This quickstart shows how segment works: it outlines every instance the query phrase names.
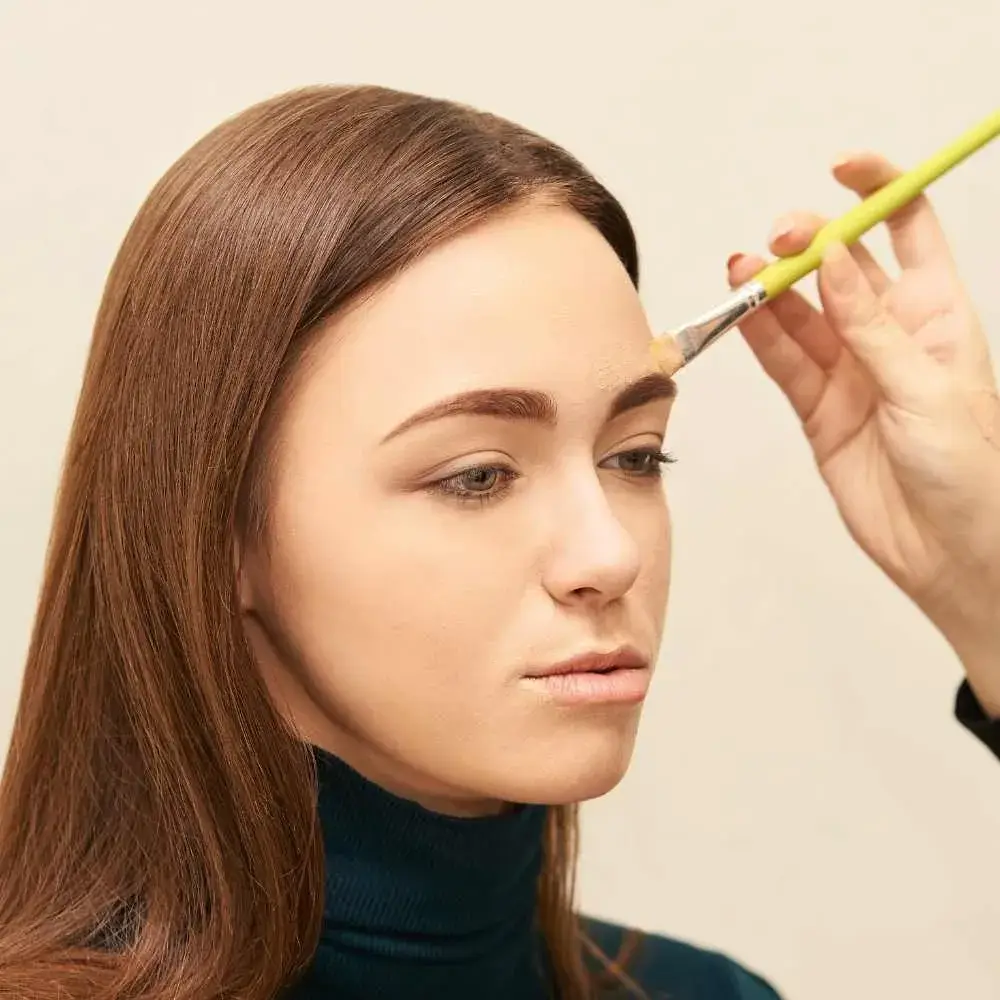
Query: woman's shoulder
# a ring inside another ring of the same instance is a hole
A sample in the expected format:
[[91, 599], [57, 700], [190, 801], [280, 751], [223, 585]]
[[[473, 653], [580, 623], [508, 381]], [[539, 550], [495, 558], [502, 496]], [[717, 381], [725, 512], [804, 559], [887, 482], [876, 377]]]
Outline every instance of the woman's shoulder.
[[[663, 936], [634, 931], [616, 924], [584, 917], [584, 927], [589, 937], [604, 954], [614, 960], [625, 949], [625, 971], [646, 993], [650, 1000], [668, 997], [672, 1000], [779, 1000], [779, 995], [769, 983], [722, 953], [702, 948]], [[629, 993], [620, 991], [607, 993], [607, 1000], [628, 997]]]

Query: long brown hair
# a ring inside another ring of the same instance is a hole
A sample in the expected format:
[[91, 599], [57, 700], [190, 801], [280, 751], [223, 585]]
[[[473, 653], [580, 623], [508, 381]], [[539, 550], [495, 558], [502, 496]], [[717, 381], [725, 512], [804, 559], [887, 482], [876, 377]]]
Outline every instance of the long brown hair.
[[[639, 269], [633, 231], [620, 205], [576, 160], [555, 145], [509, 122], [453, 103], [372, 87], [299, 90], [256, 105], [210, 132], [173, 166], [151, 192], [124, 240], [104, 292], [68, 448], [15, 726], [0, 788], [0, 994], [28, 1000], [138, 998], [270, 1000], [307, 965], [316, 946], [322, 912], [323, 870], [311, 753], [276, 713], [252, 661], [240, 622], [233, 561], [234, 538], [266, 531], [268, 462], [283, 402], [320, 322], [406, 266], [430, 247], [526, 199], [542, 198], [574, 208], [605, 236], [636, 283]], [[539, 886], [539, 919], [563, 1000], [589, 996], [583, 941], [572, 908], [576, 814], [573, 808], [550, 809], [545, 868]]]

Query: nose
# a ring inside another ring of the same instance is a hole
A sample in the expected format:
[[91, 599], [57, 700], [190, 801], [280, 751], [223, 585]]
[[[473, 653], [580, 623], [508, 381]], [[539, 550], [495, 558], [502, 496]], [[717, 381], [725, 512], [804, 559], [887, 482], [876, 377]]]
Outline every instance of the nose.
[[592, 474], [584, 482], [582, 477], [563, 492], [563, 500], [554, 516], [550, 548], [544, 574], [544, 585], [554, 599], [564, 604], [601, 607], [623, 596], [635, 583], [641, 564], [641, 552], [636, 540], [616, 514], [597, 477]]

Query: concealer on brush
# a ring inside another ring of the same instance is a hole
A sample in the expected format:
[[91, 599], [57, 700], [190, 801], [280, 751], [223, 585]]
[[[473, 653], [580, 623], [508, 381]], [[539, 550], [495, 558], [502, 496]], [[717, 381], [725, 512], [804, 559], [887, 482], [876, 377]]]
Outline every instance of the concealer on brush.
[[903, 174], [858, 204], [844, 215], [822, 227], [805, 250], [795, 255], [772, 262], [749, 281], [738, 288], [720, 305], [674, 333], [661, 335], [652, 341], [651, 350], [656, 363], [666, 374], [672, 375], [696, 357], [723, 334], [769, 301], [786, 291], [801, 279], [819, 267], [826, 247], [834, 241], [849, 245], [918, 196], [928, 185], [1000, 134], [1000, 109], [917, 167]]

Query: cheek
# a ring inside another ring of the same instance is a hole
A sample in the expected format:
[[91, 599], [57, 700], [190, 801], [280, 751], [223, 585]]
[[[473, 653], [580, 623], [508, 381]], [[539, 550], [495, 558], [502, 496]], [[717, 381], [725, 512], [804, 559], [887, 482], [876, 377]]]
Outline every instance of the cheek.
[[394, 503], [363, 502], [347, 497], [326, 508], [338, 510], [337, 519], [317, 517], [306, 507], [288, 511], [287, 523], [297, 523], [300, 530], [288, 533], [275, 568], [280, 584], [281, 617], [295, 633], [294, 640], [313, 670], [336, 675], [345, 683], [356, 672], [357, 684], [377, 683], [390, 678], [394, 684], [450, 684], [453, 691], [485, 685], [496, 642], [514, 618], [523, 593], [523, 574], [517, 564], [517, 552], [492, 544], [488, 533], [469, 524], [477, 513], [457, 511], [447, 518], [424, 498], [396, 498]]
[[672, 525], [668, 506], [665, 497], [655, 509], [645, 510], [642, 517], [637, 519], [634, 534], [641, 551], [642, 567], [637, 587], [640, 591], [644, 607], [658, 628], [662, 626], [665, 614], [671, 579]]

